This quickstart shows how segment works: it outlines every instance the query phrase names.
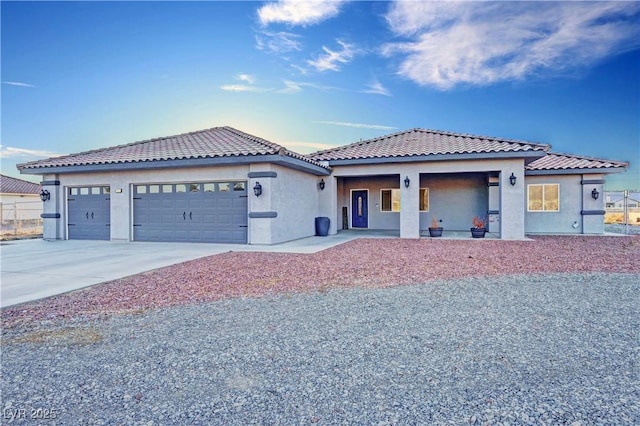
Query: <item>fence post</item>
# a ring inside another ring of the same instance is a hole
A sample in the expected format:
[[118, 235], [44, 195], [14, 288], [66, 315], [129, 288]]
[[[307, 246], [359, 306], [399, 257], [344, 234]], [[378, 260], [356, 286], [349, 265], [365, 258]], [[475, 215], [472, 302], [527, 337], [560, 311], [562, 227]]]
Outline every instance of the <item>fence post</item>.
[[14, 225], [14, 235], [18, 235], [18, 219], [17, 206], [17, 202], [14, 202], [14, 215], [13, 219]]
[[628, 235], [628, 217], [629, 219], [628, 204], [629, 190], [624, 190], [624, 200], [623, 204], [624, 212], [625, 235]]

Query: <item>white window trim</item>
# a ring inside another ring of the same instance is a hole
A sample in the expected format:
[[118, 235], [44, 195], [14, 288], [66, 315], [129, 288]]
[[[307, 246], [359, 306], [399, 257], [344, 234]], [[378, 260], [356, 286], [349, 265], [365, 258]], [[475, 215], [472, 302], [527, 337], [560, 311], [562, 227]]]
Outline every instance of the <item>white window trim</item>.
[[[556, 213], [560, 212], [560, 204], [561, 200], [560, 189], [560, 184], [556, 183], [539, 183], [535, 184], [527, 184], [527, 197], [526, 201], [527, 205], [527, 212], [540, 213]], [[552, 185], [557, 187], [558, 200], [557, 205], [558, 206], [556, 210], [544, 210], [545, 200], [545, 186]], [[542, 210], [531, 210], [529, 206], [530, 204], [530, 190], [532, 186], [542, 186]]]

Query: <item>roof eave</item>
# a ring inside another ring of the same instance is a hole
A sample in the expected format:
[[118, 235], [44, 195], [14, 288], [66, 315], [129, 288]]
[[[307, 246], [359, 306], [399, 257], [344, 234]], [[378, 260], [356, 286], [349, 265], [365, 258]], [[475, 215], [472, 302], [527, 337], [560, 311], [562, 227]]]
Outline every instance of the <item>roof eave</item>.
[[267, 162], [319, 176], [326, 176], [330, 174], [330, 170], [321, 166], [294, 157], [268, 154], [269, 155], [238, 156], [216, 157], [189, 159], [157, 160], [153, 161], [123, 162], [80, 165], [58, 166], [49, 166], [33, 168], [18, 167], [21, 174], [41, 175], [53, 173], [72, 173], [114, 171], [146, 170], [191, 167], [200, 167], [224, 165], [242, 165]]
[[472, 153], [447, 154], [420, 155], [396, 157], [382, 157], [370, 158], [348, 159], [325, 160], [332, 166], [357, 165], [396, 163], [426, 162], [439, 161], [477, 160], [498, 159], [504, 159], [523, 158], [527, 163], [546, 156], [546, 152], [542, 151], [521, 151], [519, 152], [494, 152]]
[[534, 170], [525, 170], [525, 175], [561, 175], [584, 174], [607, 174], [620, 173], [626, 171], [626, 167], [610, 167], [608, 168], [585, 168], [563, 169], [556, 169]]

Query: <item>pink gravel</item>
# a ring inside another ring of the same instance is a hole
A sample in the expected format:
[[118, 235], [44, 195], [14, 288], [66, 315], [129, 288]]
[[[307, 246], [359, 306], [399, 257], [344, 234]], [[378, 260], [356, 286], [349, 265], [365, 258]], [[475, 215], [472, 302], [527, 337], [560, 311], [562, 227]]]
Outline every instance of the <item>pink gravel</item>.
[[292, 292], [324, 291], [335, 288], [358, 287], [376, 288], [474, 276], [576, 272], [640, 273], [640, 237], [540, 236], [531, 241], [407, 239], [358, 239], [315, 254], [231, 252], [199, 259], [125, 278], [59, 296], [3, 309], [0, 314], [4, 330], [46, 320], [63, 320], [100, 317], [105, 315], [240, 297], [255, 297]]

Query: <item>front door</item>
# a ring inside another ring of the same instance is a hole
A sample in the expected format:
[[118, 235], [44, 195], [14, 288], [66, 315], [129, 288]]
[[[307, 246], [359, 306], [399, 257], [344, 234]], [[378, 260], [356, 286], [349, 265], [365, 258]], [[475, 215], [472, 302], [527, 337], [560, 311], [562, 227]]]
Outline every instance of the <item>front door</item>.
[[368, 190], [353, 190], [352, 193], [352, 228], [368, 228]]

